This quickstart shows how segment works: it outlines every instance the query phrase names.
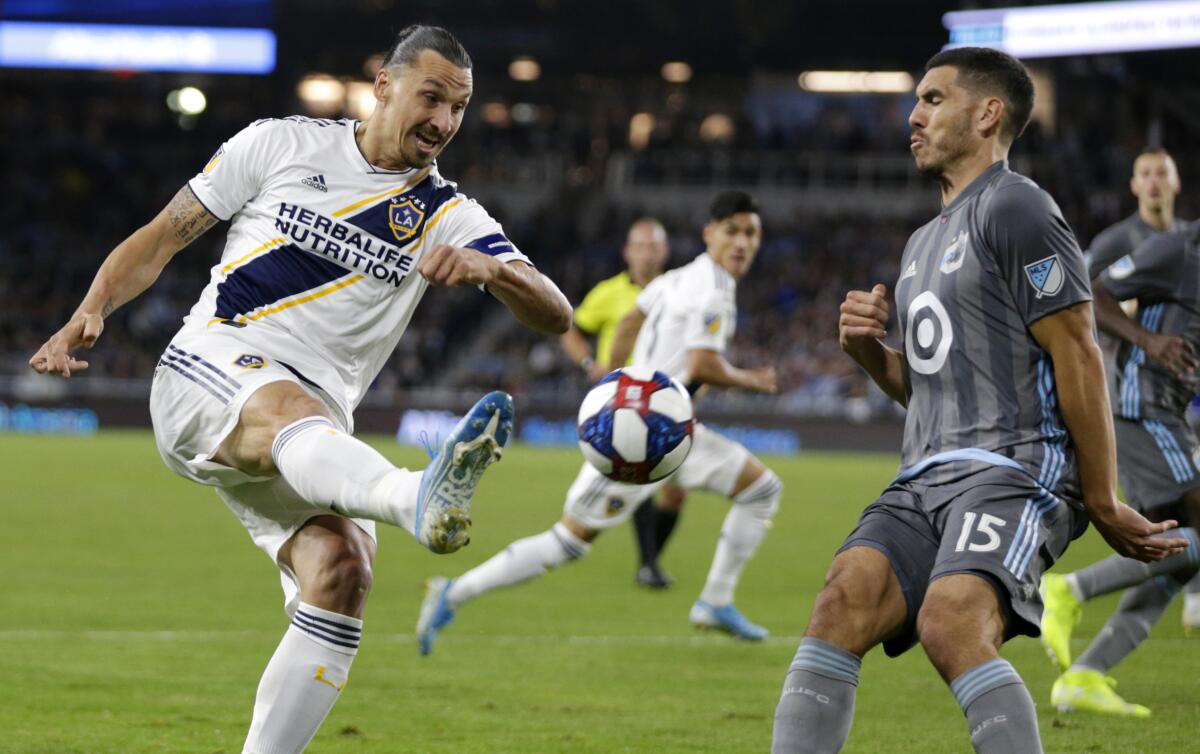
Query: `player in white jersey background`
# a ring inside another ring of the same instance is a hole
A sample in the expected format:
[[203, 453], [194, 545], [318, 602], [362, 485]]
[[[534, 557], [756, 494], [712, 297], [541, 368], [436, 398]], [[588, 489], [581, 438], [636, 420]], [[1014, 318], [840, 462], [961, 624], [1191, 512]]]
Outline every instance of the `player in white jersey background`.
[[[419, 651], [428, 655], [439, 631], [453, 622], [458, 606], [489, 591], [526, 581], [587, 554], [599, 533], [621, 523], [668, 481], [688, 490], [705, 489], [730, 498], [733, 503], [723, 526], [706, 584], [688, 616], [694, 625], [721, 629], [743, 639], [762, 640], [768, 630], [749, 621], [733, 604], [734, 592], [742, 570], [760, 544], [779, 505], [783, 487], [779, 478], [741, 445], [696, 422], [692, 450], [677, 472], [651, 485], [624, 484], [606, 479], [586, 461], [568, 492], [562, 519], [547, 531], [514, 542], [486, 562], [455, 579], [436, 577], [429, 581], [417, 624]], [[612, 365], [624, 365], [632, 347], [632, 366], [650, 367], [676, 378], [693, 392], [704, 384], [773, 393], [777, 387], [774, 367], [740, 369], [730, 364], [723, 355], [736, 325], [735, 283], [748, 272], [761, 242], [761, 222], [756, 202], [746, 193], [731, 190], [715, 197], [704, 232], [706, 251], [684, 266], [666, 272], [648, 284], [618, 328], [610, 357]]]
[[497, 458], [513, 427], [512, 399], [499, 391], [484, 397], [459, 424], [424, 472], [396, 468], [372, 448], [352, 437], [352, 413], [396, 344], [427, 286], [479, 285], [504, 303], [522, 323], [540, 331], [560, 334], [570, 325], [571, 307], [556, 286], [532, 267], [489, 215], [438, 175], [434, 160], [456, 134], [473, 88], [471, 58], [449, 31], [418, 25], [402, 31], [373, 83], [377, 109], [363, 122], [301, 119], [263, 120], [234, 135], [155, 219], [122, 242], [106, 259], [75, 315], [29, 361], [35, 371], [70, 376], [88, 366], [71, 352], [95, 345], [108, 314], [149, 287], [172, 257], [219, 220], [231, 220], [226, 247], [201, 298], [161, 358], [152, 384], [151, 411], [160, 452], [170, 468], [189, 479], [212, 486], [279, 568], [291, 624], [262, 676], [244, 752], [262, 754], [303, 751], [344, 687], [359, 643], [375, 548], [375, 521], [401, 526], [434, 552], [451, 552], [466, 544], [470, 499], [481, 473]]

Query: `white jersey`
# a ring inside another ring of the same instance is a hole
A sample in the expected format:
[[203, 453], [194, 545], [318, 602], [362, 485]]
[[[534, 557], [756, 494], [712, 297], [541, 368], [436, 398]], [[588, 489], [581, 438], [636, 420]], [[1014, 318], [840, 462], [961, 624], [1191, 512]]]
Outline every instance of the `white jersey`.
[[687, 352], [691, 350], [709, 350], [722, 353], [733, 335], [736, 323], [736, 280], [707, 253], [702, 253], [687, 265], [669, 271], [652, 280], [637, 298], [637, 306], [646, 317], [634, 347], [632, 365], [651, 367], [678, 380], [693, 390], [697, 387], [689, 384], [690, 377], [687, 373]]
[[348, 418], [392, 352], [428, 285], [414, 270], [420, 255], [440, 244], [474, 248], [505, 262], [528, 259], [505, 237], [502, 227], [480, 206], [463, 195], [434, 168], [388, 172], [369, 164], [354, 141], [359, 121], [289, 118], [257, 121], [226, 142], [188, 186], [213, 216], [232, 221], [220, 262], [212, 268], [210, 282], [184, 322], [183, 333], [230, 326], [249, 348], [246, 366], [253, 367], [255, 358], [274, 359], [331, 396]]

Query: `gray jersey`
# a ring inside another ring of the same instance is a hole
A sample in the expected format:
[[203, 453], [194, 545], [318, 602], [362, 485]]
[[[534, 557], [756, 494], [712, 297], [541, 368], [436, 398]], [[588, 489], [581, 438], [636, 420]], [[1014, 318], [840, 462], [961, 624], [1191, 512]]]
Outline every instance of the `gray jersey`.
[[990, 466], [1007, 466], [1024, 471], [1047, 490], [1074, 502], [1078, 497], [1078, 482], [1072, 447], [1059, 410], [1052, 360], [1033, 337], [1028, 327], [1040, 318], [1091, 298], [1082, 252], [1052, 198], [1029, 179], [1009, 171], [1004, 161], [988, 168], [935, 218], [914, 233], [906, 245], [895, 292], [906, 365], [907, 413], [900, 480], [920, 478], [925, 485], [947, 483]]
[[[1137, 211], [1131, 215], [1100, 232], [1094, 239], [1084, 255], [1088, 268], [1089, 279], [1094, 279], [1117, 260], [1129, 254], [1151, 236], [1161, 232], [1144, 221]], [[1175, 220], [1174, 231], [1182, 228], [1184, 224]]]
[[[1129, 255], [1119, 259], [1099, 276], [1100, 283], [1119, 300], [1139, 299], [1138, 320], [1142, 327], [1150, 331], [1183, 336], [1200, 352], [1200, 221], [1179, 231], [1153, 235]], [[1176, 379], [1160, 364], [1147, 360], [1145, 350], [1124, 342], [1118, 351], [1116, 367], [1111, 378], [1111, 391], [1114, 414], [1127, 419], [1177, 419], [1182, 417], [1191, 399], [1200, 389], [1200, 381], [1194, 373], [1185, 379]]]

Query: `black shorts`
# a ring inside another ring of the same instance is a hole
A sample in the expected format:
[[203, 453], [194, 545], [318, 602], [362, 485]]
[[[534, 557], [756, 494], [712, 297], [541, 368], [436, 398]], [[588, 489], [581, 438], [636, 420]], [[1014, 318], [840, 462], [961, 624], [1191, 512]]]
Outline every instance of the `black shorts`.
[[1006, 616], [1006, 639], [1018, 634], [1039, 636], [1042, 605], [1038, 589], [1041, 576], [1063, 554], [1069, 542], [1085, 532], [1088, 520], [1083, 512], [1047, 492], [1023, 471], [996, 465], [951, 483], [931, 486], [921, 484], [920, 478], [892, 485], [867, 509], [838, 552], [857, 546], [872, 547], [886, 556], [897, 576], [907, 603], [906, 623], [900, 634], [884, 642], [886, 654], [897, 657], [917, 643], [916, 620], [929, 584], [939, 577], [960, 573], [977, 574], [994, 586]]
[[1132, 420], [1116, 417], [1114, 421], [1118, 455], [1118, 475], [1129, 504], [1153, 519], [1175, 518], [1184, 524], [1189, 523], [1186, 506], [1181, 504], [1186, 494], [1200, 486], [1200, 473], [1195, 460], [1200, 453], [1195, 435], [1182, 418], [1167, 420]]

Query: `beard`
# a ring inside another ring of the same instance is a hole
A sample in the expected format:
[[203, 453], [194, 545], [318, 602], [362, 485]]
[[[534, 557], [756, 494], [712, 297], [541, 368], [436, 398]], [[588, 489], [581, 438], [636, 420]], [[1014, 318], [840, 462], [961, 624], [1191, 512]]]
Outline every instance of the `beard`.
[[971, 113], [968, 111], [963, 113], [960, 119], [947, 125], [942, 137], [935, 142], [927, 141], [921, 154], [915, 157], [916, 166], [919, 172], [929, 178], [940, 178], [949, 168], [971, 152], [969, 134]]

